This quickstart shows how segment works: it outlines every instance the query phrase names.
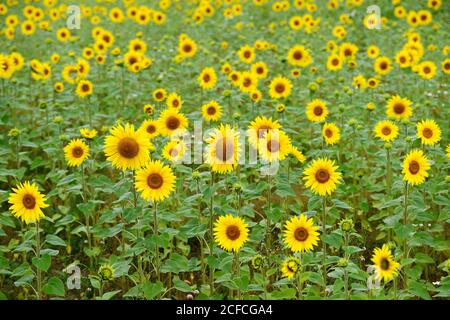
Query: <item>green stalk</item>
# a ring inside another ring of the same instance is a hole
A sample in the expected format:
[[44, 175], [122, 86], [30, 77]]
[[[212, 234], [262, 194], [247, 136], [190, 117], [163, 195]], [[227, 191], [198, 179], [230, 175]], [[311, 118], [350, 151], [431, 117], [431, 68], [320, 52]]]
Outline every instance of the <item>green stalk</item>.
[[[327, 284], [326, 265], [326, 245], [325, 241], [322, 240], [322, 264], [323, 270], [324, 290], [324, 294], [326, 294], [325, 291]], [[326, 197], [323, 197], [322, 206], [322, 237], [324, 238], [326, 235]]]
[[[212, 258], [213, 254], [213, 248], [214, 244], [213, 233], [213, 220], [214, 214], [213, 210], [214, 194], [213, 190], [214, 180], [214, 172], [211, 172], [210, 190], [211, 194], [210, 201], [210, 221], [209, 225], [210, 241], [210, 255]], [[209, 281], [210, 283], [210, 296], [213, 296], [214, 292], [214, 269], [212, 265], [210, 267]]]
[[157, 210], [157, 202], [154, 202], [154, 226], [155, 246], [155, 268], [158, 282], [159, 280], [160, 282], [160, 271], [159, 250], [157, 238], [158, 236], [158, 229]]
[[[41, 271], [39, 267], [37, 267], [37, 299], [40, 300], [42, 299], [42, 286]], [[40, 254], [40, 235], [39, 222], [37, 219], [36, 224], [36, 255], [37, 259], [40, 259], [41, 255]]]

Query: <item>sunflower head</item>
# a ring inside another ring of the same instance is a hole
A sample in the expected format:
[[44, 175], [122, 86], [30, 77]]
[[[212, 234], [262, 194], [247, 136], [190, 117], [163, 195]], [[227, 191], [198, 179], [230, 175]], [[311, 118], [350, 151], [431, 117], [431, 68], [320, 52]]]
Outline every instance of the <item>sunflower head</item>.
[[269, 89], [269, 94], [271, 98], [276, 99], [286, 98], [291, 94], [293, 86], [291, 82], [288, 78], [281, 76], [277, 76], [270, 82]]
[[214, 100], [207, 103], [202, 106], [202, 114], [203, 118], [207, 121], [217, 121], [221, 118], [222, 114], [222, 108], [217, 101]]
[[401, 98], [400, 96], [396, 95], [395, 95], [388, 100], [386, 108], [386, 113], [388, 117], [398, 120], [402, 120], [404, 119], [408, 120], [412, 115], [412, 109], [411, 105], [412, 103], [409, 99], [405, 98]]
[[388, 120], [384, 120], [377, 123], [374, 129], [374, 132], [375, 136], [386, 142], [390, 142], [396, 139], [398, 135], [399, 132], [398, 127], [394, 122]]
[[300, 261], [297, 257], [293, 256], [290, 256], [283, 261], [281, 267], [281, 271], [283, 276], [289, 279], [295, 278], [299, 271], [301, 265]]
[[267, 118], [264, 116], [258, 116], [251, 122], [248, 128], [247, 133], [249, 140], [251, 145], [257, 148], [260, 139], [264, 138], [265, 134], [272, 130], [281, 129], [281, 126], [277, 120], [272, 120], [272, 118]]
[[282, 131], [278, 129], [274, 129], [267, 132], [262, 139], [259, 139], [258, 144], [258, 151], [263, 160], [270, 162], [284, 160], [291, 151], [291, 141], [287, 134]]
[[306, 110], [306, 114], [309, 121], [314, 122], [321, 122], [325, 121], [328, 115], [328, 110], [325, 102], [319, 99], [315, 99], [313, 100], [307, 104]]
[[428, 160], [424, 154], [422, 150], [414, 149], [408, 153], [404, 160], [403, 164], [403, 168], [402, 172], [404, 176], [403, 180], [407, 182], [412, 185], [418, 185], [423, 183], [428, 176], [428, 170], [430, 169], [430, 165]]
[[206, 149], [205, 160], [206, 163], [210, 164], [211, 168], [214, 172], [223, 173], [231, 172], [237, 167], [239, 156], [239, 133], [229, 125], [225, 125], [221, 124], [219, 128], [214, 129], [210, 136], [206, 141], [208, 145]]
[[45, 196], [40, 193], [36, 184], [26, 181], [22, 184], [21, 182], [16, 188], [11, 189], [13, 191], [9, 196], [8, 202], [12, 205], [9, 208], [16, 217], [19, 218], [26, 223], [36, 222], [40, 220], [44, 215], [41, 209], [49, 206], [44, 202], [46, 201]]
[[227, 251], [233, 251], [237, 252], [244, 244], [248, 239], [248, 232], [249, 234], [248, 226], [245, 222], [241, 217], [234, 217], [230, 214], [226, 215], [220, 216], [215, 223], [214, 230], [214, 237], [217, 244], [222, 248]]
[[168, 142], [164, 147], [162, 153], [163, 158], [164, 158], [169, 161], [174, 162], [178, 162], [182, 160], [186, 152], [187, 147], [185, 142], [182, 140], [175, 139]]
[[86, 159], [89, 155], [89, 147], [83, 140], [79, 139], [72, 139], [66, 147], [64, 147], [64, 154], [69, 166], [80, 166]]
[[374, 264], [376, 272], [376, 276], [379, 280], [383, 280], [386, 282], [392, 279], [397, 275], [400, 264], [393, 259], [391, 251], [385, 243], [380, 250], [380, 248], [375, 248], [371, 260]]
[[340, 184], [341, 173], [337, 171], [339, 166], [335, 166], [335, 162], [326, 158], [318, 158], [311, 163], [304, 171], [304, 178], [306, 187], [310, 188], [313, 192], [322, 196], [330, 195], [336, 188], [338, 184]]
[[173, 108], [170, 108], [163, 111], [160, 115], [158, 120], [158, 124], [161, 134], [165, 136], [172, 136], [184, 132], [188, 125], [188, 121], [186, 117], [181, 113], [177, 110]]
[[292, 217], [285, 225], [284, 238], [284, 242], [292, 252], [307, 252], [312, 250], [313, 246], [317, 246], [319, 238], [319, 234], [318, 231], [319, 227], [314, 225], [312, 218], [308, 218], [307, 216], [302, 214], [298, 217]]
[[325, 123], [322, 129], [322, 135], [324, 140], [327, 145], [333, 145], [337, 143], [340, 139], [340, 129], [333, 123]]
[[441, 130], [437, 123], [433, 120], [427, 119], [417, 123], [416, 127], [417, 131], [417, 137], [421, 138], [421, 143], [427, 145], [434, 145], [438, 143], [441, 139]]
[[176, 178], [169, 166], [165, 165], [160, 160], [152, 160], [145, 167], [137, 171], [135, 175], [136, 182], [135, 183], [136, 190], [140, 192], [143, 199], [154, 202], [158, 202], [165, 199], [173, 192]]

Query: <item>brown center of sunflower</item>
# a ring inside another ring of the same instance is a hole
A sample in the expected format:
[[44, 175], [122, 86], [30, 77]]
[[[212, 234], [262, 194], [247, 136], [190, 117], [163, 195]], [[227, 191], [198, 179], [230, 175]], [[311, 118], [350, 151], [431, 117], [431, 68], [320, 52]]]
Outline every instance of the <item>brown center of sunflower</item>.
[[420, 166], [418, 162], [414, 160], [409, 164], [409, 170], [411, 174], [417, 174], [420, 170]]
[[250, 78], [246, 78], [242, 81], [244, 82], [242, 83], [244, 87], [250, 87], [252, 83], [252, 82]]
[[124, 158], [130, 159], [134, 158], [139, 152], [139, 146], [137, 142], [134, 139], [126, 137], [121, 139], [118, 145], [118, 150], [121, 156], [126, 157]]
[[328, 171], [324, 169], [320, 169], [316, 172], [315, 176], [316, 180], [320, 183], [325, 183], [330, 179], [330, 175]]
[[425, 68], [424, 66], [423, 72], [427, 74], [429, 74], [431, 72], [431, 68], [427, 66]]
[[155, 189], [159, 189], [163, 184], [163, 180], [162, 176], [158, 173], [151, 173], [147, 178], [147, 183], [150, 188]]
[[390, 263], [388, 259], [387, 258], [383, 258], [380, 262], [380, 268], [383, 270], [388, 270], [390, 265]]
[[249, 51], [245, 51], [243, 54], [244, 57], [248, 59], [249, 58], [251, 57], [251, 52]]
[[231, 225], [227, 227], [226, 232], [227, 238], [231, 240], [235, 240], [239, 238], [240, 234], [240, 232], [239, 228], [235, 225]]
[[166, 120], [166, 124], [167, 128], [171, 130], [175, 130], [179, 128], [180, 124], [180, 120], [176, 117], [175, 116], [171, 116]]
[[171, 148], [169, 152], [170, 156], [173, 157], [177, 157], [179, 153], [177, 149], [175, 148]]
[[207, 109], [207, 113], [208, 115], [212, 115], [216, 114], [216, 108], [212, 106], [209, 106]]
[[425, 128], [422, 132], [423, 136], [428, 139], [430, 139], [433, 135], [433, 131], [429, 128]]
[[344, 51], [344, 55], [347, 56], [351, 56], [352, 54], [352, 53], [351, 49], [345, 49]]
[[149, 134], [153, 134], [156, 130], [156, 129], [155, 125], [151, 124], [147, 126], [146, 130]]
[[305, 241], [308, 237], [308, 232], [305, 228], [301, 227], [298, 227], [294, 232], [294, 236], [296, 240], [301, 241]]
[[329, 138], [331, 138], [333, 135], [333, 133], [331, 129], [326, 129], [325, 132], [325, 136]]
[[386, 126], [382, 128], [382, 134], [386, 136], [390, 135], [392, 131], [390, 127]]
[[295, 20], [294, 23], [295, 26], [298, 26], [299, 25], [299, 21], [297, 20]]
[[285, 85], [282, 83], [278, 83], [277, 85], [276, 83], [275, 90], [276, 92], [280, 94], [284, 92], [285, 90]]
[[178, 107], [180, 103], [178, 99], [176, 99], [172, 101], [172, 106], [176, 108]]
[[321, 116], [323, 113], [323, 108], [320, 106], [316, 106], [315, 108], [314, 106], [313, 113], [317, 116]]
[[73, 148], [72, 153], [73, 157], [78, 158], [82, 157], [83, 153], [84, 153], [82, 148], [77, 146], [78, 147]]
[[231, 78], [233, 81], [237, 81], [238, 80], [238, 76], [236, 74], [232, 74], [231, 77]]
[[402, 114], [405, 110], [405, 106], [401, 103], [396, 103], [393, 108], [395, 113], [398, 114]]
[[267, 143], [267, 147], [268, 151], [272, 153], [277, 152], [280, 150], [280, 143], [278, 141], [274, 140], [269, 140]]
[[258, 130], [258, 138], [263, 138], [264, 136], [268, 131], [270, 129], [272, 129], [268, 127], [270, 126], [265, 125], [261, 126], [260, 126]]
[[203, 75], [203, 78], [204, 82], [209, 82], [211, 79], [210, 75], [206, 73], [206, 74]]
[[406, 58], [404, 57], [400, 57], [400, 59], [399, 59], [402, 64], [406, 62]]
[[264, 69], [262, 67], [258, 67], [256, 70], [257, 73], [259, 74], [263, 74], [264, 73]]
[[450, 68], [450, 62], [448, 62], [444, 64], [444, 68], [445, 70], [449, 70]]
[[381, 62], [380, 67], [380, 69], [384, 70], [387, 69], [388, 66], [386, 62]]
[[216, 144], [216, 157], [220, 160], [224, 162], [228, 161], [229, 160], [233, 157], [234, 153], [234, 144], [232, 140], [225, 137], [220, 139], [219, 139]]
[[88, 92], [90, 88], [88, 84], [83, 84], [81, 88], [82, 91], [84, 92]]
[[31, 209], [35, 208], [36, 202], [35, 197], [29, 194], [26, 194], [22, 199], [23, 206], [27, 209]]
[[301, 51], [295, 51], [293, 55], [294, 59], [298, 60], [302, 59], [303, 55]]
[[157, 99], [162, 99], [163, 97], [163, 96], [162, 92], [158, 91], [158, 93], [157, 91], [155, 95]]
[[332, 59], [332, 64], [333, 66], [337, 66], [339, 64], [339, 60], [336, 58], [334, 59]]

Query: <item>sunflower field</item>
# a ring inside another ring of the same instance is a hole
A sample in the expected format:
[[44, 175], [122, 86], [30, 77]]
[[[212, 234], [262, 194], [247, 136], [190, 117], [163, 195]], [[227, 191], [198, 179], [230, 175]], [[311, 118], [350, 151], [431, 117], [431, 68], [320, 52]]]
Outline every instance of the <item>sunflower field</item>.
[[387, 300], [448, 299], [450, 295], [450, 113], [449, 97], [450, 61], [450, 2], [446, 0], [152, 0], [1, 0], [0, 11], [0, 299], [9, 300], [145, 300], [332, 300]]

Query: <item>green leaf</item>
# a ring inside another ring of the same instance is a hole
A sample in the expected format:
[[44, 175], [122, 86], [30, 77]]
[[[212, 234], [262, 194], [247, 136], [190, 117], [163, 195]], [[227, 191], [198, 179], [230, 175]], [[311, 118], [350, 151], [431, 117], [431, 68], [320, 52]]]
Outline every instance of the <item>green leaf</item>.
[[185, 282], [181, 280], [178, 276], [174, 276], [173, 281], [174, 288], [182, 292], [188, 293], [193, 291], [191, 287]]
[[431, 300], [431, 296], [430, 296], [426, 287], [425, 284], [418, 282], [414, 282], [416, 281], [409, 283], [409, 292], [414, 295], [426, 300]]
[[46, 236], [46, 243], [48, 243], [55, 246], [61, 246], [65, 247], [66, 245], [65, 241], [56, 235], [54, 235], [50, 234]]
[[114, 290], [116, 291], [112, 291], [104, 293], [101, 297], [97, 297], [97, 300], [109, 300], [113, 297], [122, 290]]
[[63, 284], [62, 280], [55, 276], [50, 278], [43, 288], [44, 292], [49, 295], [54, 295], [64, 297], [65, 295], [64, 282]]
[[334, 202], [335, 207], [342, 209], [350, 210], [354, 209], [352, 207], [345, 202], [341, 201], [337, 199], [332, 199], [333, 204]]
[[35, 266], [40, 270], [46, 272], [47, 272], [51, 264], [51, 256], [47, 254], [39, 258], [35, 257], [32, 258], [32, 262], [34, 266]]
[[143, 287], [144, 295], [146, 299], [150, 300], [152, 299], [164, 291], [165, 288], [164, 287], [162, 283], [160, 282], [152, 283], [148, 282], [143, 285]]

